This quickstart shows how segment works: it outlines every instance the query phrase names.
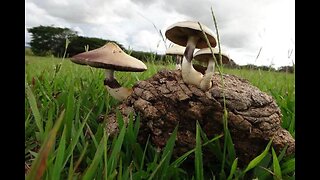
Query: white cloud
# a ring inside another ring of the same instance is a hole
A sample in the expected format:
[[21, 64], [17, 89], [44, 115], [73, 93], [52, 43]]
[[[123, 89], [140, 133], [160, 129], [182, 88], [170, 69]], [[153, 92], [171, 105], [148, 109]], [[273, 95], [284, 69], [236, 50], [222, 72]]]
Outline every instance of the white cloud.
[[[167, 27], [176, 22], [186, 20], [192, 20], [199, 21], [214, 30], [214, 26], [210, 8], [213, 8], [218, 24], [219, 32], [222, 45], [229, 53], [231, 58], [238, 64], [257, 63], [255, 64], [268, 65], [274, 63], [276, 68], [283, 65], [290, 65], [294, 59], [294, 54], [288, 59], [288, 50], [294, 49], [294, 1], [286, 0], [244, 0], [240, 1], [228, 0], [221, 1], [203, 0], [194, 1], [186, 0], [107, 0], [93, 0], [89, 1], [83, 0], [26, 0], [26, 28], [42, 25], [54, 25], [60, 27], [67, 27], [77, 31], [81, 36], [94, 37], [117, 41], [127, 47], [137, 50], [149, 51], [165, 53], [165, 46], [158, 31], [164, 33]], [[255, 62], [255, 58], [261, 46], [262, 50], [259, 59]], [[25, 37], [27, 43], [31, 39], [30, 35], [26, 30]], [[165, 45], [169, 45], [168, 41]]]

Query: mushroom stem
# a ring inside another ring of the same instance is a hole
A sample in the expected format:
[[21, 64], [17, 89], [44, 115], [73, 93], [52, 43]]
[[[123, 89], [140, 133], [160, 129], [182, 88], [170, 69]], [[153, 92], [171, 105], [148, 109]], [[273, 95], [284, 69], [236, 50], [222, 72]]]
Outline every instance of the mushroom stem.
[[201, 79], [200, 85], [200, 89], [204, 90], [205, 91], [209, 89], [210, 87], [211, 89], [212, 84], [211, 80], [212, 80], [214, 73], [215, 63], [213, 59], [214, 58], [209, 58], [208, 63], [208, 65], [202, 80]]
[[189, 36], [187, 43], [187, 45], [184, 53], [184, 57], [185, 57], [187, 61], [191, 63], [191, 61], [193, 58], [193, 54], [197, 43], [200, 38], [196, 36]]
[[105, 70], [106, 77], [104, 81], [104, 85], [105, 85], [107, 90], [111, 96], [120, 101], [122, 101], [126, 99], [132, 93], [132, 89], [130, 88], [126, 88], [121, 86], [118, 81], [114, 78], [114, 70], [108, 69]]
[[120, 88], [121, 86], [118, 82], [114, 77], [114, 70], [108, 69], [106, 69], [105, 72], [106, 77], [104, 81], [104, 85], [105, 85], [109, 87], [114, 89], [116, 88]]
[[181, 62], [182, 56], [178, 55], [176, 55], [176, 65], [175, 69], [177, 70], [181, 70]]
[[114, 79], [114, 70], [110, 69], [106, 69], [105, 72], [106, 79]]
[[200, 89], [205, 91], [212, 87], [212, 81], [211, 83], [214, 73], [215, 72], [207, 72], [209, 73], [205, 73], [205, 74], [201, 80], [200, 85]]
[[207, 70], [205, 72], [206, 74], [211, 72], [214, 73], [215, 66], [215, 62], [214, 62], [213, 58], [209, 58], [208, 63]]
[[200, 83], [203, 76], [202, 73], [199, 72], [194, 69], [192, 63], [193, 55], [195, 48], [197, 41], [198, 43], [199, 37], [194, 36], [190, 36], [188, 39], [187, 44], [182, 61], [182, 68], [181, 66], [182, 73], [182, 77], [184, 82], [188, 84], [192, 84], [198, 86], [196, 87], [200, 87]]

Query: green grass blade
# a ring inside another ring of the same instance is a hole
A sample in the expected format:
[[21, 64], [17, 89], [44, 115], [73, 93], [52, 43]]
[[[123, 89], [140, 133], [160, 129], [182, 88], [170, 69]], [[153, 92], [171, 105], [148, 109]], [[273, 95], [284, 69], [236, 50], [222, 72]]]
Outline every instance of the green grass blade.
[[200, 126], [197, 120], [196, 127], [196, 139], [195, 156], [195, 171], [196, 179], [198, 180], [202, 180], [204, 178], [203, 173], [203, 165], [202, 154], [201, 141], [200, 130]]
[[163, 150], [161, 158], [162, 160], [166, 155], [166, 159], [163, 163], [163, 166], [161, 167], [159, 172], [164, 175], [168, 174], [166, 173], [168, 169], [170, 162], [172, 154], [175, 144], [176, 137], [177, 135], [178, 125], [177, 125], [172, 133], [166, 143], [166, 145]]
[[223, 134], [217, 136], [220, 136], [216, 139], [214, 138], [211, 140], [209, 140], [206, 134], [204, 133], [206, 132], [201, 131], [201, 135], [202, 139], [206, 142], [203, 144], [207, 144], [208, 142], [208, 147], [213, 153], [220, 162], [222, 161], [222, 158], [223, 154], [221, 150], [220, 142], [218, 140], [217, 142], [213, 144], [214, 143], [210, 143], [212, 142], [219, 139], [219, 138], [223, 137]]
[[72, 154], [74, 149], [79, 141], [78, 141], [80, 136], [81, 136], [83, 129], [88, 119], [90, 114], [91, 114], [92, 110], [90, 110], [87, 115], [83, 122], [82, 123], [80, 127], [76, 133], [75, 137], [72, 137], [72, 139], [71, 143], [67, 149], [66, 151], [67, 153], [66, 158], [64, 162], [64, 166], [63, 164], [64, 167], [68, 161], [68, 160]]
[[[225, 165], [227, 161], [227, 151], [229, 148], [229, 141], [230, 143], [228, 136], [229, 138], [230, 133], [228, 129], [228, 122], [227, 117], [228, 117], [226, 108], [225, 103], [225, 99], [224, 102], [224, 108], [223, 123], [223, 127], [225, 136], [224, 138], [223, 153], [221, 169], [220, 174], [220, 179], [224, 179], [226, 178], [225, 169]], [[224, 96], [224, 91], [223, 93], [223, 98]], [[222, 76], [221, 79], [222, 80], [223, 80]]]
[[282, 176], [283, 175], [294, 172], [295, 170], [295, 158], [291, 158], [293, 159], [290, 159], [281, 165], [282, 172]]
[[253, 169], [253, 172], [252, 172], [255, 177], [259, 177], [259, 179], [263, 180], [268, 179], [272, 179], [272, 175], [273, 175], [271, 171], [271, 174], [268, 168], [269, 167], [273, 166], [269, 164], [272, 164], [272, 154], [268, 153], [261, 161], [257, 167]]
[[85, 123], [87, 128], [87, 130], [89, 133], [90, 137], [91, 137], [93, 142], [95, 146], [95, 148], [98, 148], [99, 145], [90, 127], [87, 123]]
[[59, 129], [63, 119], [64, 118], [65, 110], [63, 110], [60, 115], [55, 124], [53, 128], [50, 132], [48, 136], [45, 140], [41, 147], [39, 152], [36, 158], [32, 164], [31, 169], [29, 173], [26, 178], [26, 180], [40, 180], [43, 174], [46, 169], [46, 165], [48, 158], [49, 154], [54, 146], [55, 141], [56, 139], [56, 135]]
[[[36, 99], [30, 87], [27, 84], [26, 89], [27, 96], [31, 110], [34, 116], [35, 121], [38, 129], [40, 133], [40, 137], [43, 137], [44, 130], [43, 129], [42, 118], [37, 105]], [[41, 140], [40, 140], [41, 142], [43, 141]]]
[[282, 178], [280, 165], [276, 154], [273, 148], [272, 148], [273, 164], [273, 168], [274, 172], [273, 170], [275, 176], [274, 177], [275, 180], [281, 180]]
[[70, 160], [70, 164], [68, 172], [68, 180], [73, 180], [73, 176], [75, 171], [73, 169], [73, 155], [72, 155]]
[[[104, 165], [105, 163], [104, 172], [105, 180], [109, 179], [108, 178], [108, 171], [107, 173], [108, 167], [108, 155], [107, 157], [108, 150], [108, 146], [107, 146], [106, 147], [104, 150]], [[107, 145], [107, 144], [109, 136], [106, 134], [106, 131], [104, 131], [104, 136], [106, 136], [106, 138], [104, 138], [104, 143]]]
[[285, 146], [281, 151], [278, 157], [278, 161], [281, 162], [281, 161], [285, 155], [286, 151], [288, 147], [288, 145], [285, 145]]
[[30, 123], [31, 117], [31, 113], [28, 113], [25, 117], [25, 132], [26, 130], [27, 128], [28, 130]]
[[[88, 147], [88, 143], [86, 141], [86, 143], [83, 150], [80, 155], [79, 159], [77, 160], [75, 165], [74, 168], [73, 172], [75, 172], [78, 168], [83, 159], [84, 156]], [[72, 154], [71, 159], [73, 156]]]
[[74, 115], [74, 103], [75, 105], [74, 98], [74, 83], [72, 83], [69, 87], [67, 101], [66, 110], [65, 123], [67, 127], [67, 131], [66, 138], [68, 141], [71, 137], [71, 132], [72, 126]]
[[127, 144], [128, 142], [128, 145], [133, 145], [136, 141], [137, 136], [135, 136], [135, 133], [133, 127], [134, 126], [133, 123], [133, 114], [131, 113], [129, 117], [129, 120], [127, 128], [126, 139], [128, 140]]
[[130, 176], [130, 172], [132, 172], [132, 169], [133, 163], [129, 163], [131, 164], [128, 166], [123, 174], [122, 179], [130, 179], [129, 176]]
[[63, 130], [62, 137], [60, 139], [59, 148], [58, 146], [57, 153], [55, 161], [53, 168], [52, 177], [52, 179], [60, 179], [61, 172], [63, 168], [63, 162], [65, 153], [66, 137], [66, 125], [65, 125]]
[[126, 130], [126, 128], [124, 125], [121, 129], [119, 134], [116, 140], [112, 149], [111, 150], [112, 152], [109, 158], [108, 163], [108, 174], [113, 174], [111, 173], [115, 170], [117, 162], [117, 158], [120, 153], [124, 138]]
[[262, 153], [251, 161], [250, 162], [246, 168], [243, 173], [246, 173], [247, 172], [258, 165], [265, 156], [267, 155], [271, 145], [272, 141], [273, 140], [270, 140], [265, 149]]
[[232, 164], [230, 173], [227, 179], [227, 180], [231, 180], [237, 168], [238, 158], [236, 158], [233, 162]]
[[144, 162], [147, 150], [147, 148], [149, 143], [150, 135], [148, 135], [147, 141], [144, 149], [141, 161], [140, 168], [139, 170], [142, 171], [143, 170]]
[[228, 159], [230, 162], [230, 163], [234, 161], [236, 157], [235, 150], [233, 142], [229, 129], [227, 127], [226, 131], [227, 145], [228, 155]]
[[122, 158], [120, 158], [119, 161], [119, 168], [118, 169], [119, 173], [116, 174], [118, 174], [117, 178], [120, 179], [122, 179], [122, 173], [123, 169]]
[[119, 129], [122, 129], [123, 125], [124, 127], [124, 122], [123, 117], [121, 113], [117, 108], [116, 110], [116, 115]]
[[93, 179], [94, 175], [95, 175], [99, 164], [102, 160], [102, 157], [104, 153], [104, 149], [106, 148], [105, 139], [106, 138], [105, 135], [104, 135], [100, 142], [95, 154], [95, 155], [90, 165], [86, 171], [85, 172], [82, 179], [85, 180], [89, 180]]
[[211, 139], [212, 140], [208, 140], [202, 145], [205, 146], [210, 145], [212, 143], [222, 137], [224, 136], [221, 134], [219, 135], [218, 135]]
[[161, 160], [160, 162], [152, 173], [148, 179], [148, 180], [152, 180], [162, 165], [167, 158], [170, 152], [168, 152]]
[[48, 118], [47, 118], [45, 127], [44, 136], [47, 136], [51, 129], [52, 129], [53, 123], [53, 116], [55, 108], [53, 107], [52, 107], [48, 109]]
[[[178, 158], [172, 163], [171, 163], [170, 167], [174, 168], [179, 167], [188, 156], [194, 152], [195, 152], [195, 148], [192, 149], [182, 155]], [[219, 135], [215, 137], [208, 141], [202, 145], [203, 147], [206, 146], [222, 137], [224, 135]]]
[[134, 128], [134, 136], [137, 137], [139, 132], [140, 124], [140, 116], [138, 116], [140, 115], [136, 116]]

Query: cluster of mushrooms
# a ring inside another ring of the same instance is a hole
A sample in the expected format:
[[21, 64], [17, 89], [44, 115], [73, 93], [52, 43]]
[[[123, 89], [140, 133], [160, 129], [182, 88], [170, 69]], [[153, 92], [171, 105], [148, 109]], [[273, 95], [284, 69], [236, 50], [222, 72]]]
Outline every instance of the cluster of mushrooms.
[[[176, 55], [176, 69], [182, 71], [182, 78], [185, 83], [194, 85], [205, 91], [211, 88], [212, 84], [211, 80], [214, 73], [215, 63], [210, 49], [208, 46], [204, 33], [205, 33], [216, 58], [219, 59], [219, 54], [216, 48], [217, 43], [212, 31], [206, 26], [202, 24], [200, 25], [196, 21], [185, 21], [181, 22], [178, 22], [168, 27], [165, 33], [166, 38], [175, 43], [172, 47], [168, 48], [166, 52], [167, 55]], [[124, 100], [133, 93], [131, 88], [126, 88], [121, 86], [114, 76], [114, 71], [139, 72], [147, 70], [147, 66], [141, 61], [127, 54], [115, 43], [110, 42], [99, 48], [72, 56], [71, 61], [77, 64], [88, 65], [92, 67], [105, 69], [106, 77], [104, 81], [107, 90], [111, 96], [120, 101]], [[200, 65], [193, 66], [192, 61], [194, 59], [207, 65], [206, 69]], [[228, 63], [230, 58], [226, 55], [221, 53], [222, 57], [222, 63]], [[194, 53], [196, 48], [201, 49]]]
[[[114, 43], [108, 43], [102, 47], [73, 56], [70, 61], [78, 64], [105, 69], [106, 75], [104, 83], [109, 94], [116, 99], [122, 102], [117, 108], [124, 118], [125, 123], [129, 123], [129, 114], [133, 111], [140, 114], [140, 125], [138, 141], [144, 143], [148, 140], [146, 134], [150, 134], [151, 141], [156, 147], [163, 148], [168, 138], [179, 123], [174, 153], [177, 158], [195, 146], [196, 138], [195, 122], [198, 121], [206, 134], [212, 139], [214, 135], [223, 133], [222, 117], [224, 113], [222, 94], [222, 88], [218, 81], [220, 77], [213, 74], [216, 63], [228, 63], [230, 60], [227, 55], [218, 52], [216, 39], [208, 27], [197, 22], [189, 21], [184, 21], [173, 24], [166, 29], [165, 37], [175, 44], [166, 50], [166, 54], [176, 56], [176, 71], [163, 70], [147, 80], [137, 82], [133, 88], [126, 88], [121, 86], [114, 76], [114, 71], [141, 72], [147, 70], [147, 66], [141, 61], [127, 54], [118, 46]], [[239, 159], [239, 164], [246, 164], [260, 153], [271, 139], [276, 151], [279, 152], [287, 145], [286, 155], [294, 154], [295, 150], [295, 141], [289, 132], [281, 127], [281, 111], [272, 97], [253, 86], [245, 80], [232, 75], [223, 75], [225, 88], [228, 92], [225, 99], [228, 117], [228, 124], [236, 152]], [[119, 130], [115, 111], [107, 115], [106, 130], [111, 136], [116, 134]], [[212, 160], [209, 152], [203, 151], [208, 160]], [[204, 63], [207, 67], [194, 63], [196, 61]]]

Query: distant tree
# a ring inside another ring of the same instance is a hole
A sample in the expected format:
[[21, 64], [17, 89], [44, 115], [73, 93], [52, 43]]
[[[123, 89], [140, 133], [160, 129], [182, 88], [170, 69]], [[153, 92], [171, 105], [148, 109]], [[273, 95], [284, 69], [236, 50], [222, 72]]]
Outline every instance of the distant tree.
[[260, 70], [269, 71], [276, 71], [276, 69], [270, 66], [260, 66], [258, 67]]
[[248, 65], [243, 65], [242, 64], [241, 69], [253, 69], [257, 70], [258, 68], [259, 67], [253, 64], [246, 64]]
[[156, 53], [130, 50], [125, 49], [122, 45], [115, 41], [111, 40], [107, 40], [99, 38], [91, 37], [78, 36], [76, 32], [68, 28], [64, 28], [49, 26], [39, 26], [37, 27], [29, 28], [28, 32], [32, 34], [32, 39], [30, 43], [31, 49], [34, 55], [39, 56], [53, 55], [57, 57], [61, 57], [64, 55], [66, 43], [66, 38], [69, 41], [66, 53], [66, 57], [71, 57], [79, 53], [84, 52], [88, 47], [88, 50], [92, 50], [101, 47], [109, 42], [113, 42], [117, 44], [122, 50], [134, 57], [143, 61], [157, 61], [163, 63], [169, 63], [165, 56], [166, 55], [160, 55]]
[[127, 52], [127, 53], [136, 58], [142, 61], [164, 61], [163, 63], [167, 63], [169, 62], [165, 62], [166, 58], [165, 59], [165, 55], [161, 55], [151, 52], [136, 51], [132, 50], [133, 51]]
[[91, 50], [96, 49], [103, 46], [104, 45], [108, 42], [113, 42], [117, 44], [120, 48], [124, 50], [124, 47], [120, 44], [114, 41], [101, 39], [99, 38], [89, 37], [77, 36], [71, 40], [69, 45], [68, 46], [67, 53], [69, 57], [85, 51], [85, 47], [86, 47], [90, 48], [87, 50]]
[[294, 67], [292, 66], [282, 66], [277, 70], [280, 72], [294, 73]]
[[44, 56], [49, 54], [53, 54], [53, 55], [58, 57], [62, 57], [65, 51], [66, 39], [71, 40], [76, 37], [77, 37], [77, 32], [72, 30], [68, 28], [64, 28], [49, 26], [41, 26], [43, 25], [35, 27], [29, 28], [28, 27], [28, 32], [32, 34], [32, 39], [30, 42], [31, 49], [34, 54], [40, 56]]

